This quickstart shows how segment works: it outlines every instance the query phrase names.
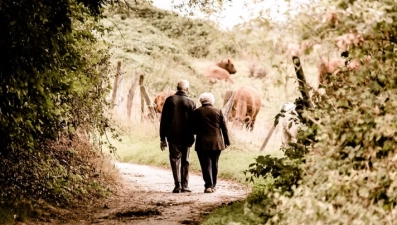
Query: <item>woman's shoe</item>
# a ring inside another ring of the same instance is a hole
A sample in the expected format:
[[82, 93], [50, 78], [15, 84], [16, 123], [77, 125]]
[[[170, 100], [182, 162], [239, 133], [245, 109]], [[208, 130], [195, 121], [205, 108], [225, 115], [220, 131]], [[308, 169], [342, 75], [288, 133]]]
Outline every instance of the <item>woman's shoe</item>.
[[183, 193], [188, 192], [193, 192], [188, 188], [182, 188], [181, 192]]
[[204, 191], [204, 193], [213, 193], [213, 192], [212, 188], [206, 188]]

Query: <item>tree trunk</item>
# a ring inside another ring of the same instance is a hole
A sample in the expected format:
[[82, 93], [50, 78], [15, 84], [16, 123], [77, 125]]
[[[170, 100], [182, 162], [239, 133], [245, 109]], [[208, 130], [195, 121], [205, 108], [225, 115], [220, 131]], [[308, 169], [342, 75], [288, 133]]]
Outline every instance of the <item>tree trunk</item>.
[[150, 99], [146, 89], [144, 85], [143, 86], [144, 75], [141, 75], [140, 78], [139, 83], [140, 87], [141, 99], [141, 104], [142, 118], [143, 120], [145, 116], [144, 112], [145, 106], [144, 108], [145, 102], [149, 109], [149, 112], [150, 118], [156, 118], [156, 116], [157, 116], [153, 106], [153, 104]]

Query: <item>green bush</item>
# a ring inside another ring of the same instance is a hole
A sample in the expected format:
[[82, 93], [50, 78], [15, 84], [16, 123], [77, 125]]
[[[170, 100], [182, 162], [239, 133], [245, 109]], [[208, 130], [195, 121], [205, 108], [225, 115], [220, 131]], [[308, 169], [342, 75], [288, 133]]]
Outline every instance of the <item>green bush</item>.
[[[87, 135], [92, 132], [104, 133], [110, 124], [104, 114], [108, 105], [104, 98], [108, 93], [109, 55], [107, 46], [98, 41], [94, 33], [101, 33], [104, 29], [96, 23], [99, 18], [102, 1], [82, 1], [91, 8], [82, 5], [81, 1], [67, 0], [59, 1], [38, 0], [28, 3], [21, 1], [3, 1], [0, 14], [3, 32], [0, 38], [0, 50], [8, 55], [0, 63], [0, 87], [0, 133], [2, 137], [0, 141], [0, 209], [9, 209], [0, 213], [6, 218], [24, 218], [31, 213], [40, 201], [57, 206], [66, 206], [95, 197], [103, 196], [108, 193], [108, 182], [102, 177], [104, 173], [93, 170], [89, 157], [101, 157], [92, 144], [87, 141]], [[23, 208], [22, 205], [31, 205], [33, 209], [29, 207]], [[82, 149], [81, 142], [86, 144]]]
[[[395, 113], [397, 86], [395, 52], [397, 25], [394, 12], [397, 8], [397, 4], [392, 1], [383, 1], [375, 3], [364, 1], [340, 1], [337, 9], [343, 11], [347, 8], [354, 9], [350, 14], [338, 14], [341, 21], [337, 29], [331, 29], [325, 24], [317, 26], [318, 31], [325, 33], [324, 39], [329, 40], [339, 34], [348, 32], [353, 29], [362, 34], [365, 38], [364, 45], [359, 48], [353, 48], [349, 50], [351, 59], [362, 60], [360, 68], [354, 71], [343, 71], [336, 76], [331, 76], [331, 83], [323, 87], [327, 93], [322, 95], [316, 94], [317, 99], [323, 100], [316, 102], [316, 110], [307, 114], [310, 118], [315, 118], [317, 123], [315, 141], [310, 147], [305, 159], [306, 164], [302, 168], [305, 175], [297, 188], [293, 190], [293, 197], [282, 196], [276, 199], [279, 203], [276, 214], [268, 224], [394, 224], [396, 219], [395, 208], [397, 201], [395, 193], [397, 182], [395, 161], [397, 144], [396, 136], [397, 130]], [[382, 13], [381, 19], [368, 12], [368, 8]], [[367, 56], [370, 51], [371, 59], [367, 61]], [[367, 20], [375, 21], [368, 26]], [[306, 32], [314, 32], [306, 28]]]

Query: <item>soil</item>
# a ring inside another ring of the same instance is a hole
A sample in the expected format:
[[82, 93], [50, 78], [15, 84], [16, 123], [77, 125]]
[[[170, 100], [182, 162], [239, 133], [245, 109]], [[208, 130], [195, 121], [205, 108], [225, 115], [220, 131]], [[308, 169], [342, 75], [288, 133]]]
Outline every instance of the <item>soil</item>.
[[104, 225], [121, 224], [148, 225], [162, 225], [199, 224], [203, 217], [215, 209], [226, 204], [231, 204], [236, 201], [244, 199], [250, 191], [248, 187], [234, 182], [223, 180], [218, 181], [216, 193], [204, 193], [204, 182], [200, 174], [190, 174], [189, 182], [189, 186], [192, 191], [191, 193], [172, 193], [173, 185], [173, 180], [171, 170], [152, 167], [148, 166], [116, 162], [115, 166], [119, 169], [121, 176], [119, 188], [117, 192], [97, 207], [91, 207], [75, 214], [62, 221], [58, 219], [41, 223], [44, 224], [85, 225], [91, 224]]

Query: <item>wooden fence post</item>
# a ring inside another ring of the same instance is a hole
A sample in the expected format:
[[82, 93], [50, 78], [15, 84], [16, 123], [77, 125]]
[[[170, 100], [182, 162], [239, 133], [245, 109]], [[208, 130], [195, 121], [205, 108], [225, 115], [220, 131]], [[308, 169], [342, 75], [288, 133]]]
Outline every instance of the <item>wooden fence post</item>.
[[277, 124], [274, 124], [274, 125], [270, 130], [263, 143], [260, 149], [260, 151], [263, 151], [267, 144], [269, 140], [272, 135], [272, 134], [276, 128], [277, 126]]
[[112, 99], [112, 103], [113, 103], [112, 107], [119, 104], [121, 101], [120, 102], [121, 94], [121, 90], [120, 90], [122, 86], [121, 83], [123, 79], [123, 77], [121, 73], [121, 63], [120, 60], [117, 64], [116, 74], [115, 76], [113, 88]]
[[[144, 119], [145, 112], [145, 108], [144, 104], [145, 106], [144, 98], [142, 96], [142, 92], [141, 95], [141, 121], [145, 120]], [[143, 84], [144, 79], [144, 75], [142, 73], [139, 77], [139, 86], [142, 86]]]
[[127, 101], [127, 115], [129, 119], [131, 117], [131, 113], [132, 109], [133, 101], [135, 93], [135, 91], [138, 85], [138, 80], [140, 77], [138, 72], [136, 70], [133, 78], [133, 82], [129, 91]]
[[229, 118], [230, 110], [233, 104], [236, 91], [227, 91], [224, 98], [224, 107], [222, 109], [223, 114], [227, 121]]
[[144, 118], [144, 109], [145, 101], [149, 109], [149, 111], [151, 118], [156, 118], [157, 115], [156, 114], [154, 109], [153, 104], [150, 99], [148, 94], [144, 85], [143, 86], [144, 75], [140, 75], [139, 86], [140, 84], [141, 101], [142, 121]]

